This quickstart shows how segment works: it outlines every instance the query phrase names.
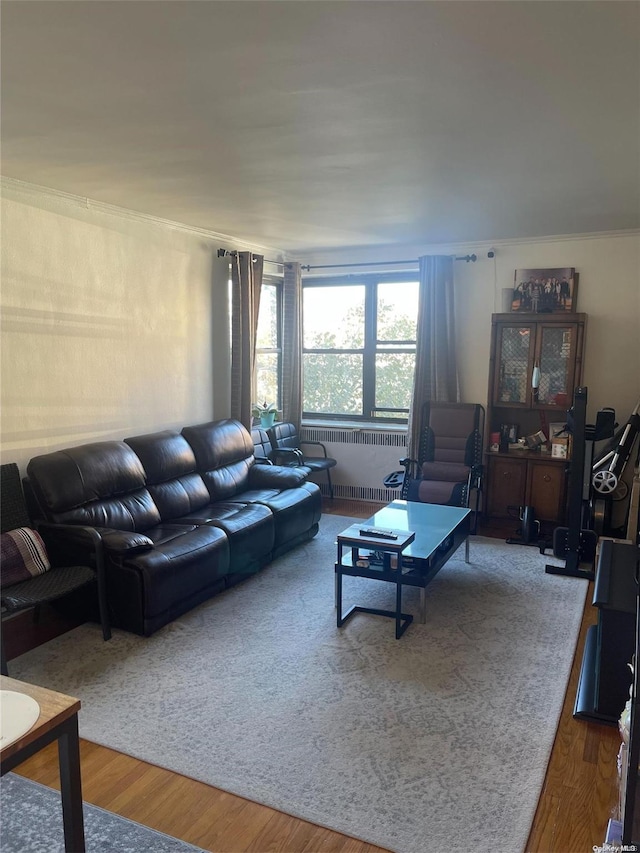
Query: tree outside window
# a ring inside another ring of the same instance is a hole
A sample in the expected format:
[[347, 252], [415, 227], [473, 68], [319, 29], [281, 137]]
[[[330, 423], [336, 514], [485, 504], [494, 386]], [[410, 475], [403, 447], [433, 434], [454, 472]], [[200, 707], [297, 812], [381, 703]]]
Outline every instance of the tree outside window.
[[416, 345], [416, 323], [418, 303], [418, 283], [413, 274], [351, 276], [303, 283], [303, 415], [332, 419], [341, 418], [398, 422], [407, 422], [412, 390]]
[[263, 281], [261, 289], [256, 344], [256, 357], [254, 375], [254, 402], [275, 403], [281, 412], [282, 344], [281, 340], [282, 320], [282, 283], [278, 281]]

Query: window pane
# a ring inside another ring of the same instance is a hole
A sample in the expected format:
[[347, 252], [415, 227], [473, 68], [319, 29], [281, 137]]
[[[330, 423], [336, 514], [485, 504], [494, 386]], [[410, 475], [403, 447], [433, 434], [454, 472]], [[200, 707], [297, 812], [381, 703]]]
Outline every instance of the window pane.
[[498, 399], [502, 402], [525, 402], [527, 398], [528, 381], [527, 377], [532, 341], [530, 328], [519, 326], [503, 327], [500, 348], [500, 375], [498, 393]]
[[258, 325], [257, 330], [257, 348], [276, 348], [278, 343], [277, 333], [278, 329], [277, 302], [277, 289], [275, 285], [263, 284], [261, 288]]
[[385, 420], [394, 419], [398, 420], [403, 419], [405, 422], [407, 419], [407, 414], [399, 412], [395, 410], [391, 410], [387, 411], [383, 410], [377, 410], [371, 414], [374, 419], [387, 419]]
[[406, 340], [415, 341], [418, 306], [418, 294], [419, 286], [418, 282], [398, 282], [396, 283], [379, 283], [377, 290], [377, 337], [379, 341]]
[[396, 409], [400, 408], [409, 409], [412, 395], [413, 379], [415, 360], [415, 353], [379, 353], [376, 357], [376, 398], [375, 402], [376, 408], [388, 407]]
[[362, 356], [342, 354], [307, 354], [303, 358], [304, 382], [304, 396], [303, 409], [308, 412], [331, 414], [362, 414]]
[[256, 381], [256, 390], [257, 398], [255, 402], [279, 403], [278, 396], [278, 353], [264, 353], [256, 352], [256, 359], [255, 369]]
[[361, 285], [346, 286], [308, 287], [303, 290], [304, 332], [304, 347], [310, 349], [358, 349], [364, 347], [364, 319], [365, 287]]

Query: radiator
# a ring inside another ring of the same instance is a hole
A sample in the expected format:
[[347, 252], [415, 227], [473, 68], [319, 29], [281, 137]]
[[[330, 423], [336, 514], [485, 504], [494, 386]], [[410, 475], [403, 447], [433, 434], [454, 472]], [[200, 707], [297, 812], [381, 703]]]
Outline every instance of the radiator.
[[[335, 497], [356, 500], [381, 502], [386, 503], [400, 497], [399, 489], [389, 490], [384, 487], [383, 480], [392, 471], [401, 470], [400, 459], [406, 456], [406, 432], [374, 430], [324, 426], [320, 427], [303, 427], [301, 433], [303, 439], [322, 442], [327, 450], [327, 456], [337, 459], [337, 465], [331, 471]], [[320, 485], [323, 495], [329, 495], [324, 474], [312, 478]], [[302, 449], [310, 455], [317, 455], [312, 445]]]

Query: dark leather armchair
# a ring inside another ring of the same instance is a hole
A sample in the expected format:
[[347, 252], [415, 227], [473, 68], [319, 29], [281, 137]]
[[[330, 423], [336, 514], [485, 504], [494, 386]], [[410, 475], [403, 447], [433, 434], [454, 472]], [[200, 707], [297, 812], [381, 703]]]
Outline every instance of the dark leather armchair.
[[402, 497], [407, 500], [444, 505], [470, 507], [471, 493], [475, 493], [473, 533], [476, 529], [479, 504], [482, 487], [482, 441], [484, 426], [484, 408], [479, 404], [445, 403], [430, 402], [425, 407], [418, 458], [399, 460], [405, 469], [402, 485]]
[[[286, 422], [277, 422], [268, 432], [274, 454], [284, 451], [294, 454], [296, 460], [295, 464], [308, 468], [311, 473], [326, 472], [329, 494], [332, 500], [334, 495], [330, 472], [330, 469], [336, 466], [336, 460], [327, 456], [326, 446], [318, 441], [301, 439], [294, 424]], [[302, 447], [307, 445], [316, 446], [322, 450], [322, 456], [311, 456], [302, 452]], [[275, 464], [283, 464], [276, 462], [274, 457]], [[289, 462], [284, 464], [293, 464]]]
[[[59, 599], [89, 584], [97, 584], [99, 610], [104, 640], [110, 639], [111, 633], [107, 608], [101, 538], [93, 529], [75, 526], [72, 532], [77, 539], [90, 547], [93, 556], [92, 565], [71, 565], [59, 556], [58, 538], [64, 525], [52, 525], [42, 522], [37, 525], [37, 532], [43, 538], [51, 568], [43, 573], [34, 575], [30, 578], [7, 584], [3, 581], [0, 596], [3, 616], [33, 607], [37, 616], [39, 606]], [[14, 462], [0, 465], [0, 488], [1, 502], [0, 531], [3, 535], [20, 528], [35, 529], [27, 510], [18, 467]], [[0, 668], [4, 675], [8, 674], [3, 641]]]

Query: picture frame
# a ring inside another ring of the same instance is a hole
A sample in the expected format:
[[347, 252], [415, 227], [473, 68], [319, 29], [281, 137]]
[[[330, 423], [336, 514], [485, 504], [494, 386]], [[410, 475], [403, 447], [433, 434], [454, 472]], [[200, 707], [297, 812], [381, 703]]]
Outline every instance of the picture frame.
[[577, 283], [578, 276], [574, 268], [549, 268], [545, 269], [525, 269], [515, 270], [513, 295], [511, 308], [511, 312], [542, 313], [576, 312]]

